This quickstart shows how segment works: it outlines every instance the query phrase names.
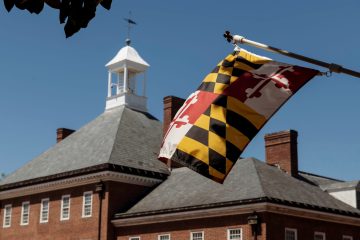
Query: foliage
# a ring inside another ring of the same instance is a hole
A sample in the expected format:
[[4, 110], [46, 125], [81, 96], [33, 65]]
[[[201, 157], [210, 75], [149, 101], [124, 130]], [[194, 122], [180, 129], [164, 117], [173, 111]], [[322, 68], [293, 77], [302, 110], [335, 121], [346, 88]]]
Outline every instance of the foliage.
[[0, 181], [6, 177], [6, 174], [5, 173], [1, 173], [0, 176]]
[[112, 0], [4, 0], [4, 5], [8, 12], [15, 6], [19, 9], [23, 10], [27, 10], [31, 13], [39, 14], [43, 9], [45, 4], [55, 9], [59, 9], [59, 19], [61, 24], [65, 23], [64, 29], [66, 37], [70, 37], [71, 36], [82, 28], [86, 28], [91, 19], [93, 19], [95, 16], [96, 9], [99, 4], [106, 9], [109, 10], [111, 7]]

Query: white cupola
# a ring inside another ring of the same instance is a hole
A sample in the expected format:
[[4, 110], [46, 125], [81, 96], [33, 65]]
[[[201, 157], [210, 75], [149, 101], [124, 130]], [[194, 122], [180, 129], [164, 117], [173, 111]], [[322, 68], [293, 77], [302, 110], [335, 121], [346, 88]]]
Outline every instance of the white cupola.
[[108, 91], [105, 110], [124, 105], [130, 108], [141, 111], [147, 112], [146, 82], [146, 71], [149, 65], [138, 53], [134, 48], [130, 46], [131, 40], [126, 38], [126, 45], [118, 52], [114, 58], [105, 65], [108, 69]]

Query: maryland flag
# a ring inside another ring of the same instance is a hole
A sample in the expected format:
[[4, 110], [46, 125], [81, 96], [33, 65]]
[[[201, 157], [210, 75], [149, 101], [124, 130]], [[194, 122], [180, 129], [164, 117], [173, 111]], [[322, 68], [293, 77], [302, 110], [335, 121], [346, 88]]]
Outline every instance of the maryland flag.
[[217, 65], [213, 71], [206, 76], [197, 91], [190, 95], [178, 112], [171, 123], [163, 141], [159, 156], [160, 160], [170, 159], [220, 183], [222, 183], [245, 148], [252, 139], [277, 110], [295, 93], [314, 76], [318, 74], [317, 70], [275, 62], [268, 58], [256, 55], [241, 49], [229, 55]]

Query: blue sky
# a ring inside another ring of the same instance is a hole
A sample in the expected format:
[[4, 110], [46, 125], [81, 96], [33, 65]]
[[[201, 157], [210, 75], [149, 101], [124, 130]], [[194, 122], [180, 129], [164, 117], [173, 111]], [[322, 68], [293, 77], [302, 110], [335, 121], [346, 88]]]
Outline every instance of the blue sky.
[[[0, 58], [0, 172], [10, 173], [55, 144], [56, 129], [60, 127], [78, 129], [104, 111], [107, 82], [107, 71], [104, 66], [124, 44], [128, 27], [123, 19], [131, 9], [133, 19], [139, 23], [131, 32], [132, 44], [151, 66], [148, 72], [148, 106], [150, 113], [162, 120], [162, 98], [167, 95], [174, 95], [185, 98], [194, 90], [219, 60], [232, 50], [232, 46], [224, 41], [222, 34], [226, 30], [245, 36], [250, 39], [330, 62], [341, 64], [346, 67], [360, 71], [360, 51], [358, 47], [360, 40], [360, 31], [358, 27], [360, 2], [356, 0], [340, 1], [331, 0], [307, 1], [234, 1], [230, 2], [212, 1], [158, 1], [114, 0], [110, 12], [98, 7], [96, 18], [87, 27], [69, 39], [64, 38], [63, 26], [59, 24], [57, 11], [47, 8], [39, 15], [32, 15], [27, 12], [14, 9], [8, 14], [2, 5], [0, 16]], [[346, 180], [360, 179], [360, 111], [358, 105], [360, 101], [360, 80], [343, 74], [335, 74], [330, 78], [318, 77], [311, 81], [288, 102], [267, 124], [249, 146], [242, 156], [264, 159], [263, 134], [293, 128], [299, 132], [299, 170]], [[311, 67], [311, 65], [249, 47], [244, 47], [251, 51], [281, 61]]]

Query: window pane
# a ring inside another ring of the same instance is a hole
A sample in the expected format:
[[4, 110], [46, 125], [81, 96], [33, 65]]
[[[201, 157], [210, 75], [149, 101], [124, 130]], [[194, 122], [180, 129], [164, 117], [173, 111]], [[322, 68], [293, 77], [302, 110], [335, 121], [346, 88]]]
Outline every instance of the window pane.
[[201, 232], [193, 232], [192, 235], [192, 240], [203, 240], [203, 233]]
[[70, 217], [70, 196], [64, 196], [62, 197], [61, 210], [61, 220], [68, 220]]
[[12, 209], [11, 205], [6, 205], [4, 211], [3, 227], [10, 227], [11, 223], [11, 215]]
[[29, 222], [29, 214], [30, 206], [28, 202], [24, 202], [22, 205], [22, 209], [21, 222], [22, 225], [27, 225]]
[[296, 240], [296, 230], [288, 229], [286, 229], [285, 232], [285, 240]]
[[43, 222], [48, 222], [49, 208], [49, 200], [47, 199], [43, 199], [41, 203], [41, 207], [40, 222], [45, 223]]
[[160, 235], [159, 238], [159, 240], [170, 240], [170, 235]]
[[85, 217], [90, 217], [92, 214], [92, 192], [86, 192], [88, 193], [84, 193], [83, 200], [83, 209], [82, 216]]
[[241, 230], [240, 228], [238, 229], [231, 229], [227, 230], [229, 231], [229, 240], [241, 240]]
[[325, 234], [323, 233], [315, 233], [314, 236], [314, 240], [325, 240]]
[[140, 240], [140, 237], [130, 237], [129, 240]]

